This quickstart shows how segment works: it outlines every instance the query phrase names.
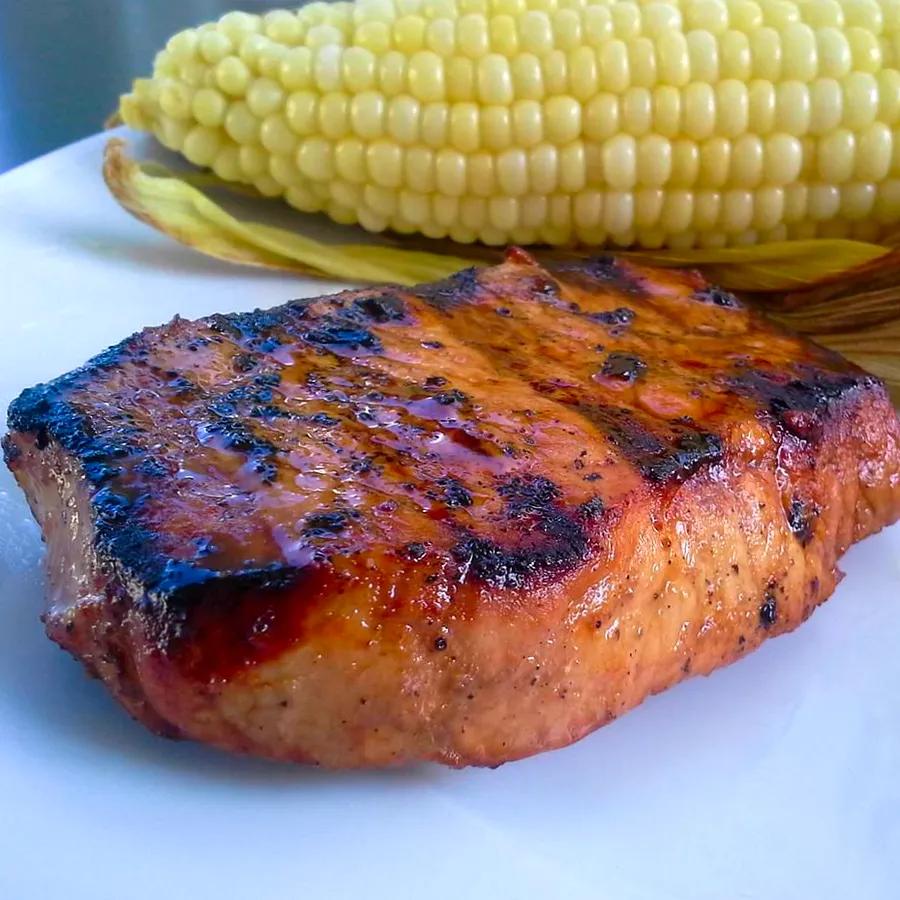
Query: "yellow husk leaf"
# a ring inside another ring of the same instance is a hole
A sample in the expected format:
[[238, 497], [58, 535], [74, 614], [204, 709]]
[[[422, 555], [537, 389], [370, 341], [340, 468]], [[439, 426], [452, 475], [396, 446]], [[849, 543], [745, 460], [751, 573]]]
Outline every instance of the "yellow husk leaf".
[[[884, 244], [835, 239], [817, 239], [713, 250], [618, 252], [622, 256], [653, 265], [698, 268], [713, 282], [732, 290], [752, 294], [769, 315], [793, 329], [831, 347], [886, 380], [896, 401], [900, 401], [900, 250], [893, 249], [898, 240], [887, 239]], [[123, 140], [113, 139], [107, 143], [103, 174], [113, 195], [132, 214], [176, 240], [204, 254], [230, 262], [294, 272], [305, 276], [355, 282], [414, 284], [442, 278], [466, 266], [495, 262], [502, 252], [494, 248], [455, 245], [450, 242], [429, 242], [397, 239], [365, 244], [324, 242], [294, 231], [239, 219], [222, 208], [200, 189], [234, 188], [207, 172], [174, 173], [159, 164], [140, 164], [128, 158]], [[536, 248], [534, 255], [545, 262], [595, 254], [597, 249]]]
[[893, 250], [874, 261], [845, 274], [842, 278], [829, 280], [801, 291], [760, 296], [765, 311], [783, 325], [807, 336], [847, 357], [885, 381], [896, 405], [900, 406], [900, 250]]
[[[107, 143], [104, 165], [104, 177], [109, 188], [119, 202], [136, 217], [189, 247], [219, 259], [248, 265], [296, 272], [306, 276], [361, 282], [412, 284], [442, 278], [472, 263], [471, 259], [418, 251], [413, 253], [400, 249], [363, 244], [330, 244], [293, 232], [254, 222], [241, 222], [185, 180], [157, 165], [145, 169], [127, 157], [122, 140], [114, 139]], [[201, 181], [211, 186], [213, 177], [204, 175]]]

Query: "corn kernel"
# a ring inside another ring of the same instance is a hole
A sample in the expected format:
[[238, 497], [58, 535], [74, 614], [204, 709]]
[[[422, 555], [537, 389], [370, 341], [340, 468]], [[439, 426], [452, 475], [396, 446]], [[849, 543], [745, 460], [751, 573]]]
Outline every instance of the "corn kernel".
[[780, 131], [797, 136], [802, 136], [808, 132], [810, 124], [810, 97], [807, 85], [798, 80], [780, 82], [776, 87], [776, 110], [774, 127]]
[[865, 127], [875, 120], [878, 109], [878, 82], [872, 75], [866, 72], [852, 72], [844, 80], [842, 85], [844, 97], [843, 110], [843, 124], [847, 127], [855, 130]]
[[527, 53], [521, 53], [511, 61], [511, 72], [515, 97], [523, 99], [542, 100], [545, 94], [543, 82], [543, 74], [540, 64], [540, 60], [534, 55]]
[[694, 185], [698, 179], [700, 157], [698, 145], [695, 141], [681, 138], [672, 142], [672, 167], [671, 186], [676, 187], [689, 187]]
[[433, 151], [423, 146], [416, 146], [409, 149], [405, 155], [404, 166], [404, 182], [413, 190], [425, 194], [430, 194], [435, 188], [434, 157]]
[[641, 34], [642, 24], [640, 7], [635, 3], [628, 0], [623, 0], [612, 5], [611, 9], [614, 31], [617, 38], [626, 41], [632, 40]]
[[196, 124], [186, 135], [181, 150], [185, 157], [194, 164], [200, 166], [210, 166], [214, 160], [221, 146], [222, 136], [220, 130]]
[[683, 127], [686, 135], [696, 140], [700, 140], [712, 134], [714, 130], [716, 109], [714, 87], [701, 82], [693, 82], [686, 87], [682, 93], [683, 115]]
[[268, 154], [257, 144], [251, 144], [240, 147], [238, 154], [238, 160], [241, 168], [245, 175], [251, 180], [256, 178], [267, 172], [268, 168]]
[[407, 58], [400, 52], [393, 50], [382, 55], [378, 63], [378, 88], [387, 99], [408, 92], [407, 77]]
[[854, 70], [869, 73], [877, 72], [882, 64], [880, 44], [877, 38], [872, 34], [859, 27], [851, 27], [846, 30], [846, 35], [850, 48]]
[[748, 127], [749, 107], [748, 91], [744, 83], [731, 79], [726, 79], [716, 84], [715, 95], [716, 121], [716, 132], [726, 137], [734, 138], [744, 134]]
[[809, 191], [807, 210], [809, 218], [813, 221], [822, 221], [834, 218], [838, 213], [840, 206], [840, 190], [836, 185], [820, 184], [811, 185]]
[[668, 234], [675, 235], [685, 232], [690, 228], [693, 217], [694, 191], [681, 189], [666, 191], [659, 220], [659, 227]]
[[472, 58], [476, 59], [488, 53], [490, 46], [490, 41], [487, 20], [482, 16], [474, 14], [460, 16], [456, 25], [456, 45], [460, 53]]
[[594, 48], [600, 47], [614, 35], [614, 30], [609, 6], [587, 6], [582, 13], [583, 37], [587, 46]]
[[425, 45], [427, 49], [443, 57], [450, 57], [456, 51], [456, 33], [454, 22], [448, 18], [438, 18], [429, 22], [426, 30]]
[[467, 57], [455, 56], [445, 60], [445, 81], [447, 89], [447, 99], [452, 102], [459, 101], [474, 101], [478, 99], [477, 84], [477, 76], [476, 63]]
[[474, 103], [454, 103], [450, 109], [449, 130], [449, 137], [451, 145], [456, 149], [464, 153], [474, 152], [480, 146], [479, 113], [479, 106]]
[[483, 151], [469, 154], [467, 169], [467, 189], [469, 193], [482, 197], [492, 197], [498, 194], [493, 154]]
[[816, 80], [809, 86], [810, 110], [809, 130], [811, 134], [820, 136], [829, 134], [839, 127], [843, 114], [843, 94], [840, 83], [832, 78], [822, 78]]
[[263, 147], [273, 154], [292, 155], [296, 150], [297, 136], [282, 113], [273, 113], [263, 120], [260, 127], [260, 141]]
[[637, 146], [635, 140], [631, 135], [622, 134], [611, 138], [603, 144], [603, 170], [606, 183], [614, 190], [627, 191], [633, 189], [637, 181]]
[[673, 86], [667, 85], [662, 85], [654, 88], [652, 97], [653, 115], [653, 127], [658, 133], [667, 138], [674, 138], [680, 134], [681, 124], [681, 92]]
[[262, 118], [279, 109], [284, 101], [284, 92], [281, 86], [273, 80], [266, 78], [257, 78], [249, 87], [246, 97], [247, 106], [255, 116]]
[[742, 189], [731, 189], [722, 192], [720, 219], [719, 225], [727, 233], [741, 232], [749, 228], [752, 221], [753, 211], [753, 196], [750, 191]]
[[240, 144], [249, 144], [258, 141], [261, 123], [259, 119], [252, 113], [246, 103], [239, 101], [232, 104], [225, 117], [224, 126], [227, 133], [233, 140]]
[[740, 187], [755, 188], [761, 183], [763, 176], [764, 153], [762, 140], [757, 135], [743, 134], [734, 141], [732, 145], [730, 174], [729, 179], [730, 184]]
[[658, 71], [660, 80], [664, 83], [679, 86], [687, 84], [691, 77], [690, 58], [687, 41], [683, 34], [673, 31], [664, 33], [658, 37], [656, 42]]
[[657, 225], [661, 214], [665, 193], [661, 188], [641, 188], [634, 192], [634, 225], [641, 229], [650, 229]]
[[170, 80], [164, 84], [159, 93], [159, 103], [160, 109], [165, 116], [176, 119], [189, 119], [191, 115], [194, 93], [189, 86], [180, 81]]
[[695, 30], [687, 33], [686, 38], [691, 80], [715, 83], [720, 78], [719, 53], [719, 46], [714, 34], [708, 31]]
[[541, 59], [541, 66], [545, 91], [549, 95], [566, 94], [568, 90], [568, 61], [565, 53], [555, 48]]
[[754, 78], [764, 79], [774, 83], [782, 77], [782, 38], [774, 28], [764, 27], [750, 33], [749, 38], [752, 63], [752, 74]]
[[610, 40], [602, 45], [598, 51], [599, 84], [602, 90], [618, 93], [624, 92], [630, 84], [630, 70], [627, 47], [622, 40]]
[[565, 51], [573, 50], [580, 46], [582, 41], [582, 33], [581, 18], [575, 10], [561, 9], [552, 14], [551, 22], [554, 38], [554, 44], [556, 48]]
[[499, 105], [485, 106], [481, 112], [481, 128], [482, 142], [487, 149], [497, 151], [504, 150], [512, 144], [512, 128], [510, 112], [507, 106]]
[[508, 59], [513, 58], [519, 50], [519, 40], [514, 17], [507, 15], [497, 15], [490, 19], [489, 26], [489, 44], [492, 51], [503, 55]]
[[603, 226], [608, 233], [614, 237], [627, 231], [632, 226], [634, 219], [634, 195], [629, 191], [612, 190], [606, 194], [603, 209]]
[[401, 17], [394, 22], [392, 31], [393, 45], [402, 53], [409, 55], [425, 47], [426, 20], [420, 16], [414, 15], [407, 15]]
[[[279, 68], [278, 78], [284, 88], [289, 91], [312, 87], [312, 55], [309, 49], [305, 47], [297, 47], [288, 51], [282, 59]], [[346, 71], [346, 62], [348, 54], [355, 52], [359, 48], [352, 48], [345, 53], [342, 61]]]
[[512, 77], [507, 60], [502, 55], [491, 53], [481, 58], [478, 63], [477, 78], [479, 100], [486, 104], [510, 104], [513, 99], [513, 92]]
[[428, 103], [423, 109], [421, 127], [422, 140], [426, 145], [438, 150], [443, 147], [447, 146], [448, 140], [449, 109], [446, 103]]
[[794, 136], [782, 133], [775, 133], [766, 138], [764, 144], [765, 167], [763, 176], [766, 183], [770, 185], [786, 185], [795, 181], [799, 178], [803, 160], [803, 148], [801, 142]]
[[554, 143], [563, 144], [575, 139], [581, 134], [582, 111], [581, 106], [573, 97], [556, 96], [546, 101], [544, 105], [544, 131], [547, 139]]
[[664, 137], [654, 134], [648, 134], [637, 141], [637, 180], [642, 185], [650, 187], [663, 187], [670, 178], [672, 166], [672, 152], [671, 143]]
[[466, 184], [466, 159], [464, 154], [452, 149], [443, 149], [438, 151], [435, 157], [435, 177], [437, 190], [442, 194], [454, 197], [464, 196]]
[[527, 52], [540, 57], [550, 52], [553, 48], [553, 29], [548, 15], [544, 12], [536, 10], [531, 10], [519, 16], [517, 22], [520, 46]]
[[599, 142], [619, 132], [619, 105], [616, 97], [611, 94], [598, 94], [585, 106], [582, 117], [583, 130], [586, 137], [593, 141]]
[[225, 93], [235, 97], [242, 97], [250, 83], [250, 71], [244, 61], [236, 56], [227, 56], [216, 65], [216, 83]]
[[528, 169], [526, 153], [522, 150], [515, 147], [502, 152], [498, 155], [496, 165], [498, 184], [503, 193], [513, 196], [520, 196], [528, 191]]
[[570, 194], [576, 194], [585, 188], [587, 181], [586, 162], [584, 144], [580, 141], [574, 141], [561, 148], [559, 155], [559, 185], [561, 190]]
[[296, 164], [293, 154], [291, 155], [273, 155], [269, 158], [268, 163], [269, 173], [276, 182], [283, 188], [288, 188], [303, 182], [304, 178]]
[[213, 30], [200, 35], [198, 43], [199, 51], [204, 61], [213, 66], [233, 52], [234, 46], [227, 36], [222, 31]]
[[425, 103], [442, 100], [445, 94], [444, 73], [444, 63], [440, 56], [429, 50], [424, 50], [413, 54], [409, 61], [409, 85], [411, 93], [419, 100]]
[[350, 137], [338, 141], [334, 150], [334, 160], [336, 172], [345, 182], [360, 185], [365, 184], [366, 175], [365, 164], [365, 153], [366, 145], [356, 137]]
[[839, 213], [841, 217], [849, 221], [859, 221], [868, 218], [871, 214], [874, 207], [876, 192], [876, 188], [873, 183], [861, 182], [854, 182], [841, 186], [840, 192], [840, 204]]
[[820, 72], [822, 76], [833, 78], [843, 78], [852, 69], [852, 54], [850, 45], [844, 33], [836, 27], [823, 28], [816, 32], [817, 44]]
[[392, 141], [385, 139], [380, 139], [371, 143], [366, 150], [366, 164], [369, 176], [376, 185], [393, 189], [399, 188], [402, 183], [403, 159], [402, 148]]
[[239, 159], [239, 151], [237, 145], [223, 145], [212, 164], [212, 170], [216, 176], [226, 181], [237, 182], [242, 182], [246, 180], [241, 169]]
[[698, 184], [708, 188], [718, 188], [723, 186], [727, 183], [731, 169], [732, 142], [723, 137], [713, 137], [699, 144], [699, 151]]
[[747, 81], [751, 76], [752, 57], [747, 36], [741, 32], [733, 30], [729, 30], [722, 35], [719, 42], [720, 70], [721, 77], [737, 79], [741, 81]]
[[262, 23], [264, 32], [271, 40], [287, 46], [294, 46], [302, 40], [304, 35], [304, 29], [295, 13], [285, 10], [276, 10], [264, 15]]
[[573, 97], [580, 102], [586, 101], [596, 95], [599, 75], [596, 55], [590, 47], [582, 46], [570, 53], [568, 60], [569, 86]]
[[858, 134], [855, 174], [856, 178], [866, 181], [879, 182], [886, 178], [890, 170], [891, 160], [893, 152], [893, 142], [891, 130], [888, 126], [880, 122], [874, 122]]
[[355, 96], [350, 105], [350, 114], [351, 126], [355, 134], [364, 139], [376, 139], [384, 133], [386, 105], [385, 99], [380, 93], [373, 91], [366, 91]]

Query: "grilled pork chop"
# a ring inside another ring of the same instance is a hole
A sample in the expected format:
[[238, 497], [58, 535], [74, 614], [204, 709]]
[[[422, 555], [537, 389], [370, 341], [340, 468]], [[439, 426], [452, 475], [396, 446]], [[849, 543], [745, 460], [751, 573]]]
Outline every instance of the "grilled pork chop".
[[50, 584], [48, 634], [102, 679], [131, 714], [156, 731], [263, 756], [337, 766], [380, 766], [417, 760], [492, 765], [569, 743], [692, 673], [708, 673], [801, 623], [833, 591], [843, 550], [900, 516], [900, 426], [882, 384], [831, 352], [781, 331], [694, 272], [655, 271], [608, 257], [548, 271], [515, 249], [503, 264], [414, 289], [374, 288], [290, 303], [277, 309], [172, 323], [140, 332], [68, 376], [26, 391], [11, 407], [4, 453], [47, 537]]

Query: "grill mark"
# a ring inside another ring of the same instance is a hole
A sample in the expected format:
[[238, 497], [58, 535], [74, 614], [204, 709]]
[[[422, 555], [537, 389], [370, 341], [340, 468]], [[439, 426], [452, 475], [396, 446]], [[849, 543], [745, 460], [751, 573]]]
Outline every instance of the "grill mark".
[[323, 316], [314, 320], [314, 327], [301, 332], [302, 339], [311, 344], [323, 346], [330, 350], [337, 348], [345, 348], [351, 351], [357, 351], [361, 349], [369, 350], [377, 353], [382, 351], [382, 344], [376, 335], [370, 331], [356, 325], [352, 319], [338, 316]]
[[403, 321], [408, 317], [408, 311], [402, 298], [396, 293], [390, 293], [376, 294], [369, 296], [355, 299], [352, 305], [353, 309], [359, 311], [366, 318], [380, 324]]
[[471, 507], [473, 502], [472, 496], [459, 480], [450, 476], [438, 479], [437, 484], [442, 488], [444, 503], [450, 508], [464, 508]]
[[302, 597], [316, 597], [328, 590], [328, 584], [334, 577], [328, 567], [315, 562], [301, 569], [274, 566], [223, 575], [197, 565], [172, 564], [157, 594], [149, 594], [138, 605], [138, 614], [144, 623], [150, 641], [175, 662], [188, 677], [207, 683], [214, 679], [226, 679], [242, 669], [280, 654], [303, 639], [312, 604], [296, 601]]
[[656, 484], [681, 483], [704, 468], [722, 461], [723, 447], [720, 436], [683, 424], [669, 423], [675, 433], [669, 436], [660, 436], [625, 408], [598, 405], [582, 404], [577, 407], [582, 416], [598, 428], [646, 479]]
[[576, 566], [587, 558], [588, 546], [584, 532], [573, 523], [561, 518], [542, 524], [541, 531], [552, 540], [531, 548], [506, 548], [491, 540], [468, 533], [450, 551], [459, 566], [459, 582], [465, 582], [472, 579], [497, 588], [518, 588], [541, 578], [559, 574]]
[[595, 525], [604, 512], [602, 498], [595, 497], [572, 510], [561, 505], [562, 491], [552, 480], [540, 475], [528, 474], [501, 478], [497, 484], [497, 492], [505, 501], [504, 515], [509, 522], [516, 542], [510, 547], [465, 529], [451, 552], [459, 567], [459, 581], [473, 580], [496, 587], [514, 588], [560, 576], [575, 569], [588, 558], [593, 543], [589, 526]]
[[821, 438], [825, 421], [834, 413], [836, 405], [843, 402], [863, 389], [875, 387], [880, 383], [875, 377], [864, 373], [835, 373], [807, 366], [802, 377], [790, 378], [759, 370], [737, 370], [735, 374], [727, 379], [727, 384], [734, 392], [759, 404], [763, 412], [785, 431], [804, 441], [815, 443]]
[[479, 277], [479, 268], [471, 267], [458, 272], [443, 280], [433, 283], [418, 285], [410, 290], [413, 295], [422, 299], [432, 308], [442, 313], [449, 313], [470, 303], [476, 298], [481, 288]]
[[562, 494], [558, 485], [544, 476], [531, 475], [517, 476], [499, 481], [498, 492], [506, 501], [507, 514], [513, 518], [521, 518], [528, 515], [545, 513], [550, 509], [555, 509], [554, 504]]
[[640, 276], [631, 271], [627, 263], [612, 256], [602, 255], [594, 257], [559, 264], [550, 267], [550, 271], [581, 288], [591, 292], [600, 289], [634, 297], [646, 297], [647, 293]]

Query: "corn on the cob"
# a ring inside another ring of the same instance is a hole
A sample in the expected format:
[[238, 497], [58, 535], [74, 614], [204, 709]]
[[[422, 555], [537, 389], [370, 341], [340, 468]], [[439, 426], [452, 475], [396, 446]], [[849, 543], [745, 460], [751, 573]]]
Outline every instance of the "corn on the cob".
[[900, 220], [900, 0], [620, 0], [361, 0], [310, 5], [260, 16], [238, 13], [174, 36], [156, 59], [153, 78], [138, 80], [120, 105], [123, 119], [227, 181], [246, 183], [308, 212], [324, 211], [337, 222], [463, 241], [710, 248], [792, 238], [853, 237], [869, 241]]

